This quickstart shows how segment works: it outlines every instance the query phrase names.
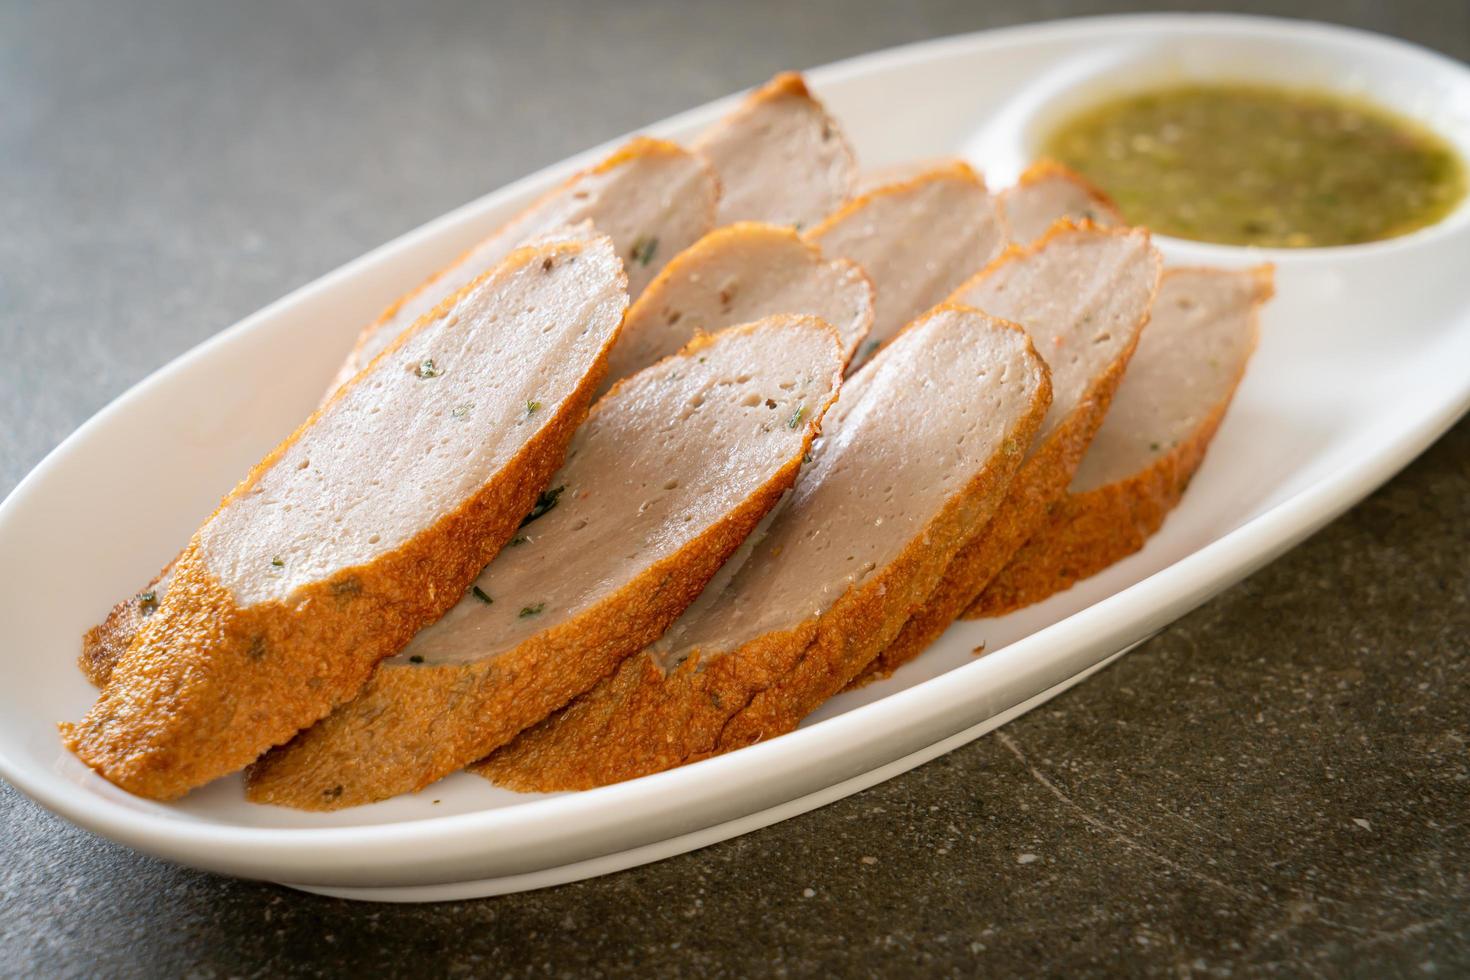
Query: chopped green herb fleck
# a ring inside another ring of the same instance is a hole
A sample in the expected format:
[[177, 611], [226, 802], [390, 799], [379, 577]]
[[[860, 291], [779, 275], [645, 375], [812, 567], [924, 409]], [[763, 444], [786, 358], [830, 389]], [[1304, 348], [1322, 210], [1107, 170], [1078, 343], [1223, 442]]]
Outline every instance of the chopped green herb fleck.
[[803, 230], [804, 225], [804, 221], [796, 221], [793, 225], [793, 230], [799, 233]]
[[409, 657], [409, 660], [411, 663], [420, 664], [424, 662], [424, 658], [422, 655], [414, 654]]
[[651, 262], [657, 250], [659, 242], [658, 237], [644, 236], [635, 240], [631, 250], [631, 257], [641, 265], [646, 266]]
[[520, 525], [522, 527], [541, 517], [556, 506], [558, 499], [565, 489], [565, 486], [558, 486], [541, 493], [531, 511], [523, 520]]
[[527, 618], [539, 614], [543, 611], [545, 602], [534, 605], [522, 607], [518, 615], [521, 618]]
[[527, 415], [533, 414], [543, 406], [539, 401], [527, 401]]
[[425, 379], [439, 377], [442, 373], [442, 369], [437, 367], [432, 357], [424, 360], [418, 365], [416, 373], [419, 377]]
[[1150, 451], [1157, 451], [1161, 448], [1161, 444], [1159, 442], [1155, 441], [1150, 443]]
[[513, 537], [509, 544], [510, 547], [518, 546], [525, 543], [529, 540], [527, 537], [518, 535], [518, 536]]
[[809, 451], [803, 454], [803, 458], [802, 460], [805, 465], [811, 463], [813, 458]]
[[476, 598], [485, 604], [489, 605], [494, 603], [492, 597], [477, 585], [471, 585], [471, 592]]
[[805, 405], [797, 407], [788, 421], [787, 425], [789, 429], [796, 429], [800, 423], [805, 414]]
[[276, 556], [271, 559], [271, 565], [278, 568], [284, 566], [284, 561], [280, 557]]
[[463, 419], [467, 416], [472, 406], [468, 404], [456, 406], [452, 411], [452, 417], [456, 419]]
[[150, 590], [142, 593], [137, 596], [138, 605], [146, 610], [156, 606], [158, 602], [156, 592]]

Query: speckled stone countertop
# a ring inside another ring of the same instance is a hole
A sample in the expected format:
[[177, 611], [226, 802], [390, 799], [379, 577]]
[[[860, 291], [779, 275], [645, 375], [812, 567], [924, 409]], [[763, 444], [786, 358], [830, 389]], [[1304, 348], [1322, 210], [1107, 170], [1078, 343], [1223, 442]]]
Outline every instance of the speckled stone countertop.
[[[1470, 422], [1463, 422], [1390, 484], [1320, 534], [1079, 687], [992, 735], [883, 785], [789, 822], [653, 866], [542, 892], [451, 905], [392, 907], [335, 901], [176, 868], [76, 830], [0, 784], [0, 974], [253, 976], [327, 973], [573, 975], [1115, 974], [1470, 975]], [[0, 6], [0, 494], [101, 406], [160, 364], [280, 295], [441, 212], [562, 156], [772, 74], [906, 41], [1034, 19], [1123, 9], [1098, 2], [719, 3], [357, 4], [214, 4], [51, 0]], [[1251, 3], [1241, 9], [1353, 22], [1470, 58], [1470, 4], [1340, 2]]]

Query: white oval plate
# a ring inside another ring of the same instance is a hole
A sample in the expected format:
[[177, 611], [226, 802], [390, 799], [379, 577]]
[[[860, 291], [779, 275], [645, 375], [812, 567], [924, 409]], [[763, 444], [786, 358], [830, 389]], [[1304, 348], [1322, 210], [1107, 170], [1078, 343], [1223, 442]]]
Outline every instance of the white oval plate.
[[[1201, 473], [1180, 508], [1141, 553], [1043, 604], [999, 620], [961, 624], [892, 679], [833, 699], [793, 734], [695, 765], [591, 792], [548, 796], [516, 795], [460, 773], [418, 794], [338, 813], [310, 814], [244, 803], [238, 776], [219, 781], [172, 805], [131, 798], [93, 775], [60, 747], [55, 724], [84, 714], [94, 694], [74, 665], [80, 633], [163, 564], [228, 488], [310, 410], [359, 327], [391, 299], [461, 251], [534, 195], [605, 150], [600, 147], [461, 208], [294, 293], [172, 362], [99, 413], [42, 462], [0, 506], [0, 620], [5, 626], [0, 666], [8, 682], [0, 696], [0, 774], [44, 805], [89, 830], [166, 859], [227, 874], [284, 881], [329, 894], [404, 901], [480, 896], [559, 883], [659, 859], [783, 819], [878, 782], [978, 736], [1051, 696], [1307, 536], [1393, 475], [1470, 407], [1470, 207], [1419, 234], [1376, 245], [1305, 252], [1263, 252], [1162, 241], [1171, 262], [1278, 263], [1278, 296], [1265, 315], [1261, 347]], [[1470, 73], [1459, 64], [1399, 42], [1315, 24], [1216, 16], [1145, 16], [1065, 22], [935, 41], [863, 57], [809, 73], [814, 87], [842, 120], [867, 166], [961, 152], [1007, 179], [1030, 151], [1038, 118], [1136, 77], [1251, 77], [1364, 91], [1434, 125], [1470, 156]], [[733, 96], [649, 128], [657, 135], [686, 139], [733, 104]]]

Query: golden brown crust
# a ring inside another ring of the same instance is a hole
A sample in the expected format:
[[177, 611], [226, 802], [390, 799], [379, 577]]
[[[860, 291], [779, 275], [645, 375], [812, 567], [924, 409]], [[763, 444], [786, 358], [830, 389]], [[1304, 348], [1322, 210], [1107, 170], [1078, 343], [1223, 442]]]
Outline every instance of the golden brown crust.
[[[1026, 543], [965, 612], [966, 619], [999, 616], [1050, 597], [1141, 549], [1180, 500], [1201, 463], [1242, 379], [1249, 357], [1248, 352], [1226, 393], [1189, 437], [1144, 469], [1124, 479], [1081, 493], [1067, 494], [1052, 510], [1041, 529]], [[1265, 302], [1273, 292], [1269, 266], [1254, 270], [1257, 282], [1256, 304]], [[1254, 350], [1258, 334], [1257, 315], [1252, 315], [1249, 349]]]
[[1177, 503], [1199, 463], [1225, 411], [1222, 403], [1192, 437], [1144, 471], [1128, 479], [1081, 494], [1064, 496], [1055, 505], [1033, 537], [1018, 551], [963, 614], [968, 619], [1001, 615], [1041, 600], [1139, 550]]
[[[829, 396], [809, 415], [799, 447], [754, 493], [698, 537], [602, 599], [584, 613], [484, 662], [461, 665], [382, 664], [361, 694], [288, 743], [259, 759], [248, 772], [247, 795], [251, 801], [330, 811], [417, 790], [484, 757], [610, 674], [625, 657], [651, 644], [690, 603], [795, 480], [805, 455], [841, 385], [841, 367], [832, 376]], [[676, 356], [687, 357], [711, 345], [715, 337], [702, 335]], [[748, 332], [758, 324], [730, 328]]]
[[[646, 653], [629, 657], [608, 679], [471, 769], [517, 791], [546, 791], [589, 788], [671, 768], [783, 734], [850, 681], [933, 588], [967, 529], [990, 518], [1016, 469], [1021, 453], [1003, 449], [906, 544], [897, 558], [858, 587], [848, 591], [825, 613], [788, 630], [767, 633], [704, 663], [696, 653], [666, 676]], [[1010, 428], [1003, 446], [1027, 445], [1041, 423], [1050, 401], [1050, 383], [1043, 361], [1030, 349], [1042, 379], [1028, 411]]]
[[[890, 675], [895, 669], [922, 653], [953, 621], [1041, 523], [1051, 502], [1063, 493], [1096, 427], [1093, 410], [1070, 415], [1022, 467], [1011, 483], [1004, 500], [988, 523], [972, 525], [981, 528], [955, 552], [938, 585], [926, 599], [916, 603], [912, 614], [882, 651], [871, 660], [852, 686], [859, 686]], [[1106, 401], [1122, 372], [1111, 371], [1094, 386], [1093, 405], [1099, 397], [1104, 403], [1095, 413], [1098, 422], [1106, 407]]]
[[[1092, 381], [1082, 398], [1020, 468], [994, 518], [978, 528], [955, 554], [934, 592], [922, 602], [888, 645], [866, 667], [853, 686], [860, 686], [888, 675], [923, 652], [959, 616], [1010, 559], [1041, 526], [1052, 503], [1064, 495], [1082, 457], [1101, 424], [1147, 319], [1147, 312], [1120, 355]], [[1054, 237], [1082, 228], [1096, 228], [1090, 222], [1074, 223], [1063, 220], [1033, 245], [1012, 247], [955, 292], [961, 294], [1001, 264], [1042, 249]], [[1110, 234], [1129, 234], [1129, 229], [1098, 230]]]
[[758, 493], [687, 548], [653, 567], [579, 617], [490, 660], [467, 665], [382, 665], [359, 696], [255, 763], [248, 772], [247, 796], [251, 801], [328, 811], [371, 802], [424, 787], [495, 750], [611, 673], [629, 653], [653, 642], [690, 602], [796, 477], [800, 456], [785, 465]]
[[[402, 648], [417, 630], [446, 612], [512, 534], [558, 467], [604, 373], [613, 330], [590, 370], [547, 422], [492, 479], [452, 511], [390, 553], [299, 589], [286, 599], [242, 607], [208, 571], [197, 533], [176, 562], [172, 582], [158, 612], [147, 619], [90, 712], [78, 723], [60, 725], [65, 746], [106, 779], [137, 795], [165, 801], [243, 767], [358, 693], [378, 661]], [[491, 277], [541, 259], [549, 251], [580, 251], [578, 243], [564, 243], [545, 249], [521, 249], [420, 320], [373, 360], [388, 358], [411, 337], [448, 314], [458, 300]], [[222, 501], [216, 513], [248, 491], [344, 392], [372, 374], [364, 370], [274, 450]]]
[[746, 103], [756, 103], [775, 100], [784, 97], [792, 97], [810, 99], [812, 96], [801, 73], [792, 71], [783, 71], [774, 76], [747, 98]]
[[138, 593], [117, 603], [100, 624], [92, 627], [84, 634], [78, 666], [94, 686], [100, 688], [106, 685], [116, 664], [126, 651], [143, 622], [156, 611], [166, 590], [166, 584], [178, 559], [177, 555]]

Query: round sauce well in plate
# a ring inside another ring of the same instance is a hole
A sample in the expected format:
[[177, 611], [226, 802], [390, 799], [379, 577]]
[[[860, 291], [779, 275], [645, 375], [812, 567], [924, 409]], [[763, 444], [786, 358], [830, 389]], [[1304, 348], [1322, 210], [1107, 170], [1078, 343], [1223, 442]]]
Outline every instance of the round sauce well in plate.
[[1223, 244], [1294, 248], [1351, 245], [1396, 237], [1434, 224], [1455, 210], [1466, 194], [1466, 165], [1447, 141], [1423, 125], [1366, 101], [1320, 91], [1254, 84], [1204, 83], [1162, 87], [1106, 100], [1060, 121], [1043, 140], [1041, 150], [1085, 175], [1113, 198], [1126, 219], [1169, 236]]

